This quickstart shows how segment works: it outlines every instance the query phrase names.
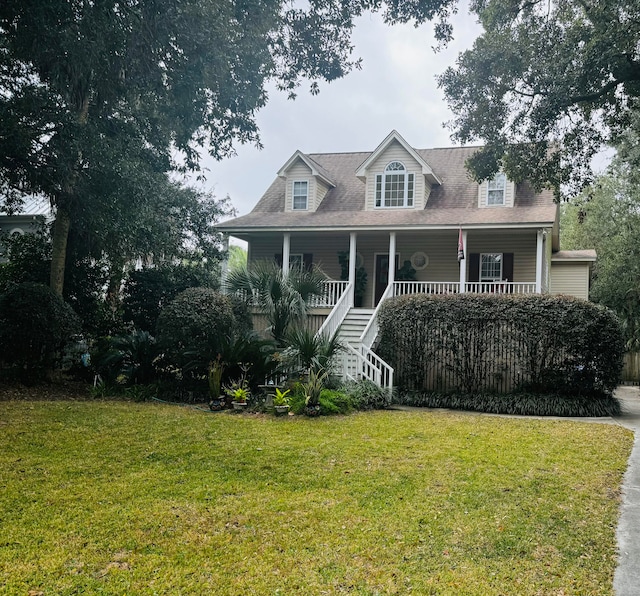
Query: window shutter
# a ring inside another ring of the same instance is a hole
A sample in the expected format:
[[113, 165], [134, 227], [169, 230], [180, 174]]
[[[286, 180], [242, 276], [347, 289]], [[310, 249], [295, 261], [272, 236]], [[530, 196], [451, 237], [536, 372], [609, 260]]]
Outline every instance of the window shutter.
[[502, 277], [503, 281], [513, 282], [514, 260], [514, 253], [504, 253], [503, 256]]
[[313, 257], [312, 253], [304, 253], [303, 255], [303, 259], [304, 269], [308, 271], [310, 271], [312, 268], [313, 261]]
[[479, 282], [480, 266], [480, 253], [470, 253], [468, 259], [469, 257], [468, 281], [472, 283], [475, 282]]

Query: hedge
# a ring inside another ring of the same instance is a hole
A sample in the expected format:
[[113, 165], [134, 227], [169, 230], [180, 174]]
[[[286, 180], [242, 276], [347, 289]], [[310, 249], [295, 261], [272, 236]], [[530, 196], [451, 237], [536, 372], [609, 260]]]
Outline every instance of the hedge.
[[456, 294], [452, 295], [412, 295], [393, 298], [384, 303], [379, 316], [380, 334], [380, 353], [395, 369], [394, 381], [400, 392], [448, 394], [471, 396], [525, 392], [530, 394], [575, 397], [594, 397], [610, 395], [619, 382], [624, 346], [622, 331], [615, 314], [601, 306], [571, 297], [543, 295], [510, 295]]

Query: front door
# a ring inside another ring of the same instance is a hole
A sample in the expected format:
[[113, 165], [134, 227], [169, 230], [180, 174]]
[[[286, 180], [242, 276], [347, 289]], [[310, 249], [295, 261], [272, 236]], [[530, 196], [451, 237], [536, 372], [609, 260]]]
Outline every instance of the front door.
[[[377, 254], [375, 262], [375, 285], [374, 306], [377, 305], [387, 287], [389, 279], [389, 254]], [[395, 266], [397, 271], [398, 265], [398, 254], [395, 257]]]

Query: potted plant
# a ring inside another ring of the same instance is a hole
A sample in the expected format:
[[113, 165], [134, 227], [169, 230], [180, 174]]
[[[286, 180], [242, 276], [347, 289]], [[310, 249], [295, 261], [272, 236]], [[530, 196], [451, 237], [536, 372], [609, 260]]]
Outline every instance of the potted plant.
[[309, 381], [304, 385], [305, 403], [305, 414], [309, 416], [320, 416], [320, 395], [324, 387], [324, 383], [328, 375], [326, 371], [311, 370], [309, 374]]
[[250, 395], [250, 391], [246, 380], [242, 380], [231, 383], [233, 384], [225, 389], [225, 393], [232, 399], [232, 405], [234, 410], [242, 410], [246, 409]]
[[395, 279], [398, 281], [416, 281], [416, 270], [412, 266], [410, 260], [405, 260], [402, 266], [396, 270]]
[[276, 415], [283, 415], [287, 413], [290, 407], [288, 394], [290, 393], [290, 388], [282, 392], [279, 388], [275, 388], [275, 392], [273, 395], [273, 404]]

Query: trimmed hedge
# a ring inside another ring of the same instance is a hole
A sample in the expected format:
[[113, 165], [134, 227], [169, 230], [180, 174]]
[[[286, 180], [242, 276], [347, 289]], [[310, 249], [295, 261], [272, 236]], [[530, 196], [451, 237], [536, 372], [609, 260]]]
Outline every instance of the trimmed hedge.
[[522, 393], [568, 397], [601, 397], [610, 395], [619, 382], [624, 345], [620, 324], [613, 312], [595, 304], [566, 296], [459, 294], [438, 296], [422, 295], [403, 296], [386, 301], [380, 312], [380, 353], [395, 369], [394, 381], [400, 392], [407, 394], [433, 393], [439, 395], [455, 394], [470, 396]]

